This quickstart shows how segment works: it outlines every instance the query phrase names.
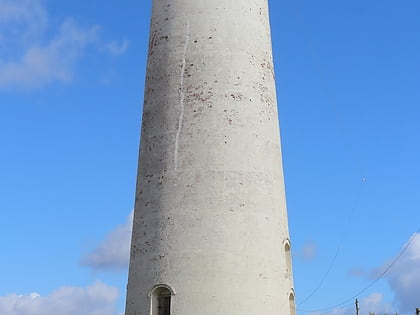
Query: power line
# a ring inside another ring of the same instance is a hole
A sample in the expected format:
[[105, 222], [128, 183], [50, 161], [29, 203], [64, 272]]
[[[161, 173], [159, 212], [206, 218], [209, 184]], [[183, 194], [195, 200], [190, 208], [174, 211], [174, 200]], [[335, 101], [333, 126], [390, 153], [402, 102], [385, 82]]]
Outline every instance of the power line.
[[420, 232], [420, 227], [415, 233], [408, 243], [407, 243], [396, 257], [384, 271], [378, 276], [368, 285], [364, 288], [351, 297], [347, 299], [342, 302], [329, 307], [320, 309], [312, 310], [306, 310], [298, 309], [299, 311], [306, 312], [315, 312], [326, 311], [342, 306], [350, 301], [354, 300], [357, 297], [368, 290], [370, 288], [386, 274], [395, 264], [414, 241]]
[[334, 265], [340, 251], [341, 247], [341, 245], [339, 245], [333, 258], [325, 274], [321, 280], [318, 284], [308, 296], [304, 298], [301, 302], [298, 303], [298, 305], [302, 305], [303, 304], [311, 298], [321, 287], [328, 276]]
[[[316, 286], [311, 292], [310, 294], [306, 296], [303, 300], [296, 304], [299, 306], [305, 303], [317, 293], [324, 283], [328, 277], [333, 268], [340, 253], [343, 245], [346, 238], [350, 233], [352, 229], [353, 225], [351, 224], [353, 220], [354, 215], [359, 207], [360, 202], [363, 188], [357, 192], [355, 195], [354, 205], [349, 212], [346, 222], [347, 229], [342, 229], [341, 237], [335, 253], [324, 275]], [[365, 178], [363, 178], [362, 181], [365, 182]]]
[[[339, 115], [337, 103], [333, 99], [332, 90], [324, 68], [320, 64], [319, 60], [315, 58], [315, 69], [321, 82], [325, 103], [329, 105], [331, 112], [339, 126], [338, 130], [344, 138], [348, 138], [349, 134], [349, 122]], [[345, 239], [349, 233], [349, 229], [342, 229], [342, 234], [335, 253], [324, 275], [312, 291], [301, 301], [297, 305], [302, 305], [312, 298], [321, 288], [335, 265], [337, 259], [339, 255]], [[313, 40], [307, 31], [307, 24], [300, 1], [297, 1], [296, 10], [296, 14], [299, 20], [298, 24], [302, 35], [306, 34], [308, 36], [302, 36], [307, 47], [312, 53], [312, 55], [317, 54]], [[352, 201], [353, 206], [348, 213], [346, 227], [353, 227], [351, 223], [354, 215], [359, 207], [362, 191], [359, 190]], [[347, 148], [351, 161], [355, 169], [361, 173], [362, 169], [360, 154], [355, 153], [351, 146], [348, 143]], [[365, 177], [363, 177], [362, 182], [366, 181]]]

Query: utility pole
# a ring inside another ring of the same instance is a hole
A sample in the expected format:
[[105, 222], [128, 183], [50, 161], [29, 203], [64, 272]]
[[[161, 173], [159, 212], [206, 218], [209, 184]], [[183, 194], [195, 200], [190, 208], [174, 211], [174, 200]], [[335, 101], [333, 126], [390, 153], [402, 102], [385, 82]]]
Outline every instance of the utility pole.
[[356, 315], [359, 315], [359, 310], [360, 310], [359, 306], [359, 302], [357, 298], [355, 301], [356, 311]]

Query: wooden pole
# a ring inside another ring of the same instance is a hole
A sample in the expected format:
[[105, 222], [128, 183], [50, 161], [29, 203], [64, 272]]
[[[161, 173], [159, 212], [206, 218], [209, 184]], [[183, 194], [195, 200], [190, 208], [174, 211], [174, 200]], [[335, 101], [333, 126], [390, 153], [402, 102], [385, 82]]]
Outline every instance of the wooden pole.
[[355, 301], [356, 309], [356, 315], [359, 315], [359, 310], [360, 310], [359, 306], [359, 302], [357, 298]]

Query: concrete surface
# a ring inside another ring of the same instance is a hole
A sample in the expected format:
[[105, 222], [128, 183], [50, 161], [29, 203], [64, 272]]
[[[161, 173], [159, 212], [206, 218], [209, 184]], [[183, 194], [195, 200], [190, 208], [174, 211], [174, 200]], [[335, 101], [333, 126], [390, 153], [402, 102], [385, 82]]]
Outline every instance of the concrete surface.
[[126, 315], [151, 315], [152, 290], [162, 284], [171, 292], [171, 315], [291, 315], [289, 299], [293, 290], [289, 237], [281, 156], [267, 0], [154, 0], [151, 27], [134, 220], [127, 299]]

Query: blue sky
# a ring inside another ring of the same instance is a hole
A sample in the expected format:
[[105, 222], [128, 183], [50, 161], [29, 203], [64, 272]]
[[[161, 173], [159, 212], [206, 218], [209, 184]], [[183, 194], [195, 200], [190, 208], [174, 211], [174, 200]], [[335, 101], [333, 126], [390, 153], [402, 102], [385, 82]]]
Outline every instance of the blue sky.
[[[55, 314], [120, 315], [124, 308], [131, 212], [133, 205], [150, 9], [151, 1], [45, 0], [0, 0], [0, 251], [0, 313], [7, 315], [50, 315]], [[290, 230], [291, 234], [298, 314], [354, 314], [353, 296], [368, 287], [394, 260], [405, 249], [393, 266], [383, 277], [358, 296], [361, 303], [361, 313], [395, 311], [401, 314], [413, 314], [420, 290], [420, 164], [420, 88], [420, 5], [419, 1], [361, 0], [343, 1], [271, 0], [270, 5]]]

